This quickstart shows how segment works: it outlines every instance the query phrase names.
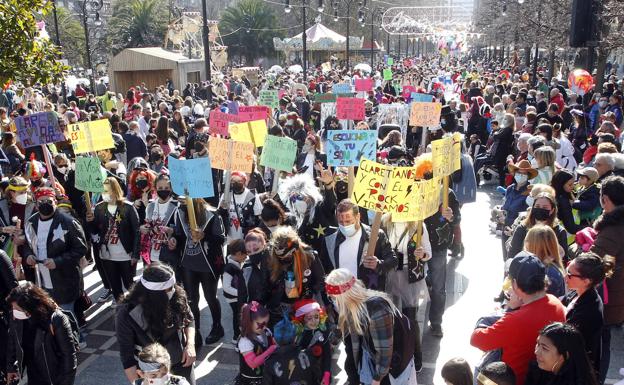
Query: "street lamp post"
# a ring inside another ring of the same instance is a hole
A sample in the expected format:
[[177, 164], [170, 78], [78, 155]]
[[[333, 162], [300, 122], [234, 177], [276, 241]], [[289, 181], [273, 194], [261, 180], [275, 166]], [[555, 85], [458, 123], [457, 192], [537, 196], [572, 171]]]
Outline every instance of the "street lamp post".
[[202, 36], [204, 55], [204, 63], [205, 69], [206, 79], [209, 83], [211, 80], [211, 60], [209, 42], [209, 27], [207, 21], [207, 7], [206, 0], [202, 0]]
[[[533, 64], [533, 69], [532, 74], [534, 86], [537, 86], [538, 83], [537, 78], [537, 69], [539, 50], [539, 43], [538, 45], [541, 23], [541, 7], [538, 7], [538, 25], [535, 46], [535, 54]], [[551, 76], [552, 78], [552, 73]]]
[[[309, 5], [308, 2], [312, 0], [302, 0], [302, 52], [302, 60], [303, 78], [306, 79], [307, 77], [308, 62], [307, 57], [307, 22], [306, 9]], [[290, 13], [292, 9], [290, 4], [290, 0], [285, 0], [285, 12]], [[317, 9], [318, 12], [323, 12], [324, 8], [323, 0], [318, 0], [318, 4]]]
[[[371, 64], [371, 70], [374, 66], [374, 44], [375, 38], [374, 34], [375, 20], [376, 15], [381, 14], [384, 10], [385, 9], [379, 7], [375, 7], [371, 9], [371, 40], [370, 44], [371, 44], [370, 50]], [[381, 25], [380, 28], [381, 30]]]
[[[341, 4], [346, 6], [346, 49], [346, 67], [348, 71], [350, 67], [350, 27], [351, 7], [355, 0], [342, 0], [340, 1], [333, 1], [332, 6], [334, 10], [334, 20], [338, 22], [338, 14], [337, 7]], [[358, 19], [363, 19], [363, 12], [362, 10], [365, 6], [366, 0], [358, 0], [358, 4], [360, 8], [358, 12]]]
[[[55, 35], [55, 43], [59, 48], [60, 50], [61, 45], [59, 29], [58, 24], [58, 17], [57, 13], [56, 0], [52, 0], [53, 17], [54, 21]], [[64, 77], [61, 82], [61, 90], [63, 99], [63, 103], [67, 103], [67, 94], [65, 82], [65, 81]]]
[[90, 41], [89, 35], [88, 22], [89, 14], [87, 8], [90, 8], [89, 11], [94, 14], [94, 22], [97, 24], [101, 24], [99, 11], [103, 8], [103, 0], [93, 1], [83, 0], [82, 5], [82, 17], [83, 25], [85, 36], [85, 43], [87, 64], [87, 68], [89, 72], [89, 76], [91, 87], [91, 92], [95, 94], [95, 77], [94, 70], [92, 64]]

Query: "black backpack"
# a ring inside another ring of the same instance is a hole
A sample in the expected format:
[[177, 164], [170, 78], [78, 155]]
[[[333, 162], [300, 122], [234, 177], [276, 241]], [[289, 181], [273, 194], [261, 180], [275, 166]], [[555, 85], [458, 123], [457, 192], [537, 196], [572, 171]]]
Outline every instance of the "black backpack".
[[[80, 346], [79, 342], [80, 338], [80, 332], [78, 323], [73, 313], [69, 311], [62, 309], [58, 309], [59, 313], [60, 312], [68, 318], [71, 327], [71, 331], [70, 336], [76, 352], [80, 352]], [[50, 322], [50, 332], [54, 337], [55, 333], [51, 323]]]

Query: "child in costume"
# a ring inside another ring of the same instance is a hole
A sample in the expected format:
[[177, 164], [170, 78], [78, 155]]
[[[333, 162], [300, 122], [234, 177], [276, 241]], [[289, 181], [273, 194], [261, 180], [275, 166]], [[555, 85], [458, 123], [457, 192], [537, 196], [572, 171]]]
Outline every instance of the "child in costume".
[[241, 336], [238, 343], [239, 357], [239, 373], [235, 379], [234, 385], [262, 385], [264, 364], [267, 359], [277, 348], [271, 332], [267, 327], [269, 319], [269, 313], [267, 309], [255, 301], [250, 302], [252, 303], [245, 304], [241, 310]]
[[170, 374], [169, 372], [171, 364], [170, 360], [170, 356], [166, 349], [161, 345], [157, 343], [153, 343], [142, 349], [138, 356], [138, 366], [137, 373], [142, 380], [139, 383], [143, 385], [189, 385], [189, 382], [183, 377]]
[[322, 376], [322, 385], [329, 385], [331, 378], [331, 359], [332, 355], [331, 332], [327, 320], [327, 316], [323, 308], [314, 299], [303, 299], [296, 302], [293, 308], [294, 312], [293, 323], [295, 324], [297, 332], [296, 343], [299, 348], [307, 350], [315, 360], [315, 364]]

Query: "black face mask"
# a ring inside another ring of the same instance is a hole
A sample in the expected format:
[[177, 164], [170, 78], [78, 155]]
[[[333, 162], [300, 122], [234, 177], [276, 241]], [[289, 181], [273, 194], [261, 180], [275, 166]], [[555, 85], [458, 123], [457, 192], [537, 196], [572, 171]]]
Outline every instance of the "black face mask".
[[260, 264], [263, 259], [264, 259], [265, 255], [264, 250], [255, 254], [249, 255], [250, 262], [255, 265]]
[[38, 179], [40, 180], [31, 180], [31, 184], [36, 187], [37, 187], [41, 186], [42, 182], [42, 179]]
[[150, 154], [150, 162], [156, 162], [161, 160], [162, 159], [162, 155], [158, 153], [154, 154]]
[[142, 190], [148, 186], [148, 184], [147, 180], [143, 179], [141, 179], [136, 181], [136, 186], [141, 190]]
[[48, 216], [52, 215], [54, 212], [54, 206], [50, 203], [40, 203], [38, 206], [38, 211], [43, 215], [47, 217]]
[[538, 221], [546, 221], [550, 216], [550, 211], [546, 209], [542, 208], [534, 207], [531, 209], [531, 213], [534, 219]]
[[231, 190], [238, 194], [242, 193], [244, 189], [244, 185], [241, 183], [232, 183], [231, 186]]
[[157, 194], [159, 198], [163, 200], [167, 200], [170, 196], [171, 194], [171, 190], [157, 190]]

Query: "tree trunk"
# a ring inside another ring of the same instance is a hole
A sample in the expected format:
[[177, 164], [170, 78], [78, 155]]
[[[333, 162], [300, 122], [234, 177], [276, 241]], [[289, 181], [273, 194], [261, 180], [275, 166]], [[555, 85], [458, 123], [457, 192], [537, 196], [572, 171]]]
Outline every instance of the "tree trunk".
[[602, 93], [606, 66], [607, 60], [610, 54], [610, 49], [600, 47], [598, 50], [598, 56], [596, 69], [595, 90], [596, 93]]
[[525, 46], [525, 66], [528, 68], [530, 68], [531, 62], [531, 47], [529, 46]]
[[554, 47], [551, 47], [549, 50], [549, 73], [551, 78], [556, 77], [555, 72], [555, 57], [556, 51]]

